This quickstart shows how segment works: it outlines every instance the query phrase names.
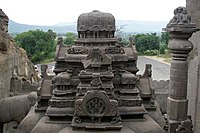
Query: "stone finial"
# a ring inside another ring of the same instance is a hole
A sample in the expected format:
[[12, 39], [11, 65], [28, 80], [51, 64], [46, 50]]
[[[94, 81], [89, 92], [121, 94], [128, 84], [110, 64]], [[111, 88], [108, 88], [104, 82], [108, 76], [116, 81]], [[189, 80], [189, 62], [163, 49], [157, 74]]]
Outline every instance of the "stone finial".
[[[188, 40], [194, 32], [198, 30], [195, 24], [191, 22], [191, 17], [188, 13], [186, 7], [179, 7], [174, 10], [174, 16], [167, 25], [167, 28], [165, 28], [162, 30], [169, 32], [169, 36], [171, 41], [170, 40], [168, 46], [171, 51], [172, 49], [172, 58], [175, 59], [182, 60], [186, 60], [189, 52], [193, 49], [193, 44], [192, 46], [191, 42], [182, 43], [181, 44], [179, 38], [180, 39], [184, 40]], [[177, 39], [178, 37], [179, 39]]]
[[48, 66], [49, 65], [41, 65], [41, 74], [42, 78], [47, 78], [48, 76], [47, 72]]
[[0, 9], [0, 31], [7, 33], [8, 31], [8, 25], [9, 19], [7, 15], [1, 10], [3, 9]]
[[63, 43], [63, 37], [58, 37], [57, 41], [57, 45], [62, 45]]
[[190, 27], [195, 27], [195, 24], [191, 22], [191, 17], [188, 13], [186, 7], [179, 7], [175, 9], [174, 12], [174, 16], [167, 25], [167, 28], [176, 27], [188, 27], [192, 28]]
[[130, 38], [129, 36], [129, 41], [130, 45], [135, 45], [135, 36], [131, 36]]

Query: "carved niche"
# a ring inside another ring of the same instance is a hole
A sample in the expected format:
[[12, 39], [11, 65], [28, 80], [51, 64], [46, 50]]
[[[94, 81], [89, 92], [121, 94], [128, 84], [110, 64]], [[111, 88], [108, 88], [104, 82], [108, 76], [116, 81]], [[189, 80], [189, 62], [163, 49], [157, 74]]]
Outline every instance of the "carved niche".
[[69, 48], [67, 51], [68, 54], [88, 54], [88, 49], [87, 48], [79, 47], [71, 47], [73, 48]]

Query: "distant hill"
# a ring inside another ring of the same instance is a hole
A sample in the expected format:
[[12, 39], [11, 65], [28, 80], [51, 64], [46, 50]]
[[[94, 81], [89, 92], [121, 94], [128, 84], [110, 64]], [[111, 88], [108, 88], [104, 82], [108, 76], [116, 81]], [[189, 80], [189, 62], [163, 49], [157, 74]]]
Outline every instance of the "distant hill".
[[58, 26], [42, 26], [34, 25], [20, 24], [15, 22], [11, 20], [9, 21], [9, 25], [8, 27], [9, 33], [21, 33], [29, 30], [33, 30], [40, 29], [46, 31], [49, 29], [52, 29], [54, 32], [59, 33], [74, 32], [76, 32], [76, 27], [75, 23], [74, 25]]
[[[166, 26], [167, 22], [151, 21], [144, 21], [126, 20], [117, 20], [116, 24], [117, 26], [121, 26], [125, 27], [122, 30], [122, 31], [130, 33], [146, 33], [157, 32], [161, 32], [164, 27]], [[30, 25], [17, 23], [11, 20], [9, 22], [9, 33], [13, 34], [20, 33], [30, 30], [41, 29], [45, 31], [49, 30], [47, 29], [52, 29], [54, 32], [64, 34], [62, 33], [72, 32], [76, 32], [76, 23], [74, 22], [65, 22], [61, 23], [51, 26], [46, 26]]]

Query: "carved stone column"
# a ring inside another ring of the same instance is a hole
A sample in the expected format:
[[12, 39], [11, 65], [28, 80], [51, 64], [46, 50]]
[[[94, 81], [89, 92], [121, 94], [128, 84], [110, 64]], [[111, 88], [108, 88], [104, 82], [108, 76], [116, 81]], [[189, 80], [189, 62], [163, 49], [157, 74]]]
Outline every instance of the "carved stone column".
[[193, 47], [192, 43], [188, 40], [194, 31], [196, 31], [196, 28], [195, 24], [191, 23], [191, 19], [190, 14], [189, 16], [185, 7], [179, 7], [174, 10], [174, 16], [172, 20], [167, 24], [167, 28], [163, 29], [168, 32], [169, 32], [170, 38], [168, 46], [172, 53], [172, 59], [170, 71], [170, 81], [169, 88], [170, 92], [169, 93], [167, 106], [168, 124], [169, 127], [168, 130], [169, 133], [182, 133], [182, 131], [189, 133], [193, 132], [192, 131], [192, 123], [190, 119], [187, 114], [188, 107], [187, 92], [187, 88], [188, 68], [188, 64], [187, 60], [188, 54], [192, 49]]

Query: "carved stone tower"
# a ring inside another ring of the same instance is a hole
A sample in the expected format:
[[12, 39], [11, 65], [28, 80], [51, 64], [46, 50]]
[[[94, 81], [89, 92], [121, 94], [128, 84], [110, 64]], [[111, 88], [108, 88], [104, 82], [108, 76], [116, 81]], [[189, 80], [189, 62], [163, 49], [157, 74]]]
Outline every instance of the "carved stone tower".
[[188, 67], [187, 56], [188, 58], [188, 53], [192, 50], [193, 46], [191, 42], [189, 41], [188, 40], [192, 34], [192, 33], [196, 31], [196, 29], [195, 25], [191, 22], [191, 18], [187, 11], [185, 7], [179, 7], [174, 10], [174, 16], [172, 20], [168, 23], [167, 28], [163, 29], [168, 32], [169, 32], [170, 38], [169, 44], [169, 48], [172, 52], [172, 59], [170, 73], [170, 82], [169, 87], [170, 91], [168, 99], [168, 109], [167, 107], [168, 121], [169, 128], [168, 131], [170, 133], [176, 133], [174, 132], [180, 133], [184, 132], [191, 133], [192, 131], [192, 123], [190, 119], [187, 114], [188, 109], [187, 90]]
[[[148, 132], [146, 133], [157, 132], [162, 133], [163, 131], [161, 123], [165, 123], [156, 102], [155, 102], [153, 90], [150, 86], [151, 80], [151, 65], [146, 65], [146, 70], [142, 76], [135, 74], [138, 72], [137, 63], [137, 52], [132, 38], [130, 38], [130, 42], [128, 46], [125, 46], [114, 36], [115, 32], [115, 17], [111, 14], [95, 10], [88, 13], [84, 13], [79, 16], [77, 24], [78, 37], [72, 46], [63, 46], [61, 37], [58, 40], [58, 44], [56, 49], [57, 53], [55, 70], [56, 76], [52, 78], [52, 85], [51, 80], [43, 79], [40, 96], [42, 100], [38, 101], [37, 111], [38, 110], [45, 112], [44, 121], [39, 122], [33, 130], [37, 133], [44, 129], [43, 124], [56, 132], [60, 131], [69, 132], [78, 132], [78, 130], [83, 130], [81, 131], [92, 129], [96, 131], [103, 130], [119, 130], [116, 132]], [[157, 120], [161, 121], [158, 126]], [[152, 111], [149, 115], [147, 111]], [[142, 125], [149, 125], [147, 126], [140, 126]]]
[[112, 72], [111, 65], [111, 58], [110, 58], [103, 53], [98, 47], [96, 47], [91, 50], [86, 59], [86, 60], [83, 61], [85, 70], [82, 70], [79, 75], [80, 83], [78, 86], [78, 89], [76, 97], [75, 108], [74, 119], [73, 117], [72, 125], [74, 128], [78, 128], [101, 129], [122, 129], [121, 118], [119, 114], [119, 108], [118, 101], [115, 99], [114, 94], [114, 87], [112, 81], [112, 80], [114, 76]]
[[53, 96], [51, 98], [48, 103], [49, 103], [49, 107], [47, 108], [46, 115], [49, 116], [50, 120], [55, 120], [55, 117], [60, 118], [64, 117], [66, 119], [71, 119], [73, 115], [74, 109], [73, 109], [74, 107], [76, 91], [75, 86], [73, 86], [72, 81], [70, 75], [66, 72], [62, 72], [57, 75], [56, 76], [52, 81], [56, 87], [52, 92]]

